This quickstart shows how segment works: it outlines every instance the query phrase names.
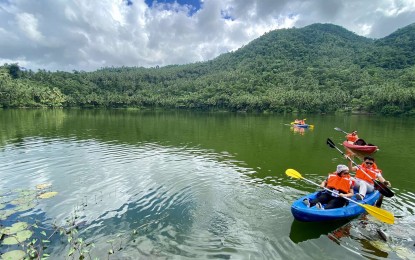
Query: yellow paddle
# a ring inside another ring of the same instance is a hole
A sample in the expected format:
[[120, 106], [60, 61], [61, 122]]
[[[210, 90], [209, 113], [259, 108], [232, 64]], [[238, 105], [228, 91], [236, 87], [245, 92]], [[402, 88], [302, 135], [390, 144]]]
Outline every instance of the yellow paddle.
[[[343, 198], [360, 206], [364, 208], [367, 212], [368, 213], [373, 216], [379, 220], [388, 224], [394, 224], [394, 215], [390, 212], [380, 208], [378, 208], [374, 206], [359, 203], [351, 199], [344, 197]], [[320, 186], [320, 185], [314, 182], [303, 177], [302, 176], [299, 172], [293, 169], [287, 169], [285, 172], [287, 176], [289, 176], [298, 179], [303, 179], [308, 182], [318, 186]], [[334, 192], [326, 188], [323, 188], [330, 192]]]

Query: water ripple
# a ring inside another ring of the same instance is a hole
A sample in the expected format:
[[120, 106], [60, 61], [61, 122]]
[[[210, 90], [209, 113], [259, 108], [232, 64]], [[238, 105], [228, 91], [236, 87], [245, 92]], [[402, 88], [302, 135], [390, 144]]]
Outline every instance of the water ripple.
[[[287, 259], [293, 256], [303, 259], [324, 257], [332, 244], [312, 240], [301, 247], [296, 246], [297, 242], [284, 234], [289, 234], [293, 228], [293, 219], [290, 212], [290, 205], [297, 198], [315, 189], [300, 181], [282, 177], [256, 178], [254, 169], [244, 167], [245, 163], [236, 161], [229, 152], [218, 153], [193, 147], [171, 147], [153, 143], [139, 143], [132, 145], [98, 141], [92, 138], [86, 140], [33, 137], [21, 140], [16, 144], [7, 144], [0, 156], [0, 162], [2, 166], [0, 187], [3, 191], [21, 189], [33, 189], [39, 183], [52, 183], [52, 190], [60, 192], [54, 198], [39, 201], [36, 207], [21, 215], [26, 218], [35, 216], [44, 222], [65, 225], [69, 219], [76, 219], [76, 223], [84, 223], [80, 235], [94, 242], [96, 246], [92, 251], [94, 256], [106, 259], [109, 246], [108, 241], [112, 241], [124, 249], [117, 251], [117, 258], [135, 259], [142, 257], [169, 258], [226, 258]], [[395, 189], [396, 197], [384, 201], [384, 208], [400, 216], [400, 223], [407, 225], [405, 221], [414, 213], [415, 203], [414, 192]], [[330, 256], [361, 250], [363, 246], [358, 241], [361, 236], [355, 234], [357, 238], [344, 242], [346, 238], [337, 239], [344, 249], [331, 252]], [[50, 254], [58, 259], [66, 254], [63, 245], [55, 242]], [[351, 233], [361, 230], [359, 219], [352, 222]], [[308, 179], [317, 182], [321, 180], [321, 176], [309, 174]], [[370, 255], [375, 254], [368, 249], [365, 254]], [[317, 237], [327, 235], [320, 232]], [[3, 198], [3, 202], [7, 203], [7, 198]]]

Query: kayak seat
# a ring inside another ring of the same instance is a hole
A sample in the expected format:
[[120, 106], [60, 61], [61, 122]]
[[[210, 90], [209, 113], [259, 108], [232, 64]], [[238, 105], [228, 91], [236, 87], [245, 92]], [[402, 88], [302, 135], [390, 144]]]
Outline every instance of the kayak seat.
[[364, 141], [365, 140], [358, 138], [360, 139], [358, 139], [352, 144], [357, 145], [363, 146], [368, 144]]

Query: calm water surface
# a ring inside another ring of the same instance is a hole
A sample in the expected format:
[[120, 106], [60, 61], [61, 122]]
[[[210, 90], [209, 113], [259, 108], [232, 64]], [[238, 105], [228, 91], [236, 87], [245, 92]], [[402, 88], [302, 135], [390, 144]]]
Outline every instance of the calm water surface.
[[[388, 118], [373, 116], [307, 116], [307, 123], [315, 125], [314, 129], [300, 132], [288, 126], [295, 116], [219, 113], [56, 110], [0, 110], [0, 157], [1, 225], [7, 227], [20, 220], [30, 223], [34, 232], [32, 239], [49, 239], [44, 252], [50, 254], [52, 259], [66, 259], [70, 248], [64, 233], [54, 232], [56, 226], [67, 227], [69, 222], [75, 222], [79, 232], [76, 236], [83, 239], [89, 252], [87, 257], [106, 259], [137, 259], [141, 258], [182, 259], [189, 258], [208, 259], [337, 259], [345, 256], [349, 259], [415, 259], [415, 253], [415, 156], [414, 119]], [[391, 181], [396, 196], [384, 200], [382, 207], [394, 213], [396, 220], [395, 226], [381, 223], [369, 215], [363, 215], [350, 221], [326, 223], [305, 223], [294, 221], [290, 211], [291, 203], [299, 197], [315, 190], [314, 186], [302, 181], [288, 178], [284, 173], [287, 168], [293, 168], [312, 181], [319, 182], [340, 163], [347, 163], [340, 153], [325, 144], [328, 136], [342, 148], [343, 133], [335, 131], [333, 127], [339, 127], [347, 131], [357, 129], [361, 138], [380, 147], [375, 157], [386, 178]], [[21, 198], [24, 191], [36, 192], [36, 184], [51, 183], [50, 191], [59, 192], [55, 197], [28, 202], [29, 207], [7, 214], [3, 213], [13, 208], [12, 199]], [[0, 248], [1, 254], [20, 247], [2, 244]], [[380, 235], [380, 231], [388, 236], [386, 242]]]

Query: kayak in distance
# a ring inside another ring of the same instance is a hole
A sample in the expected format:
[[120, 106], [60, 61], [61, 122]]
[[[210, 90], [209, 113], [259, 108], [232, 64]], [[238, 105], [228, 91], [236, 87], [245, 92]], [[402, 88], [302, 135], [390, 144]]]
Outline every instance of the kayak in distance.
[[312, 126], [307, 124], [293, 124], [294, 127], [305, 128], [312, 128]]

